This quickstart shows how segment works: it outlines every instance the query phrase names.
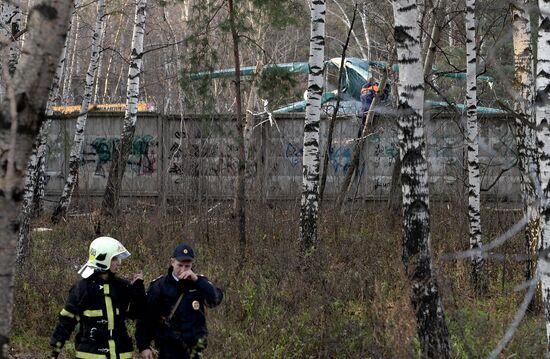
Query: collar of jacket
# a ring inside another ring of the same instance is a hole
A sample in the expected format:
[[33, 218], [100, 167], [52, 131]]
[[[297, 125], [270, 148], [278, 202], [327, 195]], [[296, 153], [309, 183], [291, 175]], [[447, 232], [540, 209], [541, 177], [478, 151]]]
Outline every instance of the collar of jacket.
[[108, 275], [108, 277], [106, 280], [101, 277], [100, 276], [101, 273], [97, 272], [95, 272], [88, 278], [99, 282], [103, 282], [104, 283], [109, 282], [113, 280], [115, 276], [115, 274], [110, 271], [107, 271]]

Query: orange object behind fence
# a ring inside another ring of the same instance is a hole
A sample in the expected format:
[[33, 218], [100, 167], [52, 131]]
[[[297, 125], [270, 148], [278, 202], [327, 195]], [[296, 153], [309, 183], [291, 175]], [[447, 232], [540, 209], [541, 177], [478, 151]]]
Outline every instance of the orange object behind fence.
[[[114, 104], [90, 104], [88, 107], [88, 111], [118, 112], [126, 111], [126, 104], [122, 103], [116, 103]], [[79, 113], [81, 106], [79, 105], [73, 105], [69, 106], [53, 106], [53, 111], [59, 113], [66, 114]], [[148, 104], [144, 102], [138, 102], [138, 112], [155, 112], [155, 106], [152, 104]]]

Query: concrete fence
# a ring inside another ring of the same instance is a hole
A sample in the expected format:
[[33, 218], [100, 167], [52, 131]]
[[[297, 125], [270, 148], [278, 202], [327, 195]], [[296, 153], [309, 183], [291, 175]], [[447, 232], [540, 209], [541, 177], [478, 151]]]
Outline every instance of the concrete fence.
[[[136, 134], [124, 178], [122, 196], [154, 196], [163, 199], [182, 197], [191, 200], [207, 196], [211, 198], [231, 198], [234, 192], [234, 181], [237, 170], [237, 152], [235, 121], [228, 116], [186, 116], [183, 121], [176, 117], [168, 117], [153, 113], [139, 113]], [[249, 198], [276, 199], [295, 199], [301, 194], [303, 114], [286, 114], [275, 116], [273, 123], [258, 121], [253, 131], [253, 148], [247, 166], [247, 191]], [[464, 120], [458, 116], [441, 113], [426, 114], [426, 138], [428, 151], [430, 191], [432, 196], [453, 196], [466, 194], [465, 144], [462, 129]], [[520, 198], [519, 173], [515, 165], [517, 153], [511, 119], [500, 116], [480, 116], [480, 160], [483, 194], [503, 200], [516, 200]], [[395, 117], [377, 117], [374, 121], [362, 152], [358, 173], [350, 188], [349, 196], [367, 199], [381, 199], [388, 195], [394, 162], [398, 153]], [[85, 140], [81, 157], [81, 164], [77, 195], [82, 196], [101, 196], [105, 188], [112, 155], [113, 144], [119, 140], [123, 113], [91, 112], [88, 117]], [[48, 182], [45, 194], [50, 197], [58, 196], [63, 188], [74, 131], [76, 116], [54, 118], [50, 136], [47, 166]], [[350, 163], [354, 145], [360, 126], [360, 119], [347, 117], [337, 120], [328, 169], [326, 197], [337, 195]], [[323, 118], [321, 128], [321, 151], [326, 147], [328, 120]]]

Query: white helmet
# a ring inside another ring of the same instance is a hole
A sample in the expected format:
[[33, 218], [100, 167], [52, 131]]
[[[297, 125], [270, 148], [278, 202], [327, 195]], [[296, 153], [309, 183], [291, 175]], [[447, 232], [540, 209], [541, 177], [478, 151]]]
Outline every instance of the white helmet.
[[115, 256], [122, 260], [130, 256], [130, 254], [122, 244], [117, 240], [111, 237], [99, 237], [91, 242], [89, 249], [89, 257], [86, 263], [78, 272], [83, 278], [87, 278], [96, 271], [103, 272], [109, 270], [112, 260]]

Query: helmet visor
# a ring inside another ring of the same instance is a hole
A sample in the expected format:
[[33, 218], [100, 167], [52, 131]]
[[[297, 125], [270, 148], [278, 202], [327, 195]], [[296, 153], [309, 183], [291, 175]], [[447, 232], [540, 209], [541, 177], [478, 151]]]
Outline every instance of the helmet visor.
[[91, 276], [94, 272], [95, 270], [96, 269], [87, 263], [83, 266], [82, 266], [78, 272], [82, 277], [83, 278], [87, 278]]
[[122, 252], [117, 254], [115, 257], [121, 260], [123, 260], [127, 258], [131, 255], [127, 250], [125, 250]]

